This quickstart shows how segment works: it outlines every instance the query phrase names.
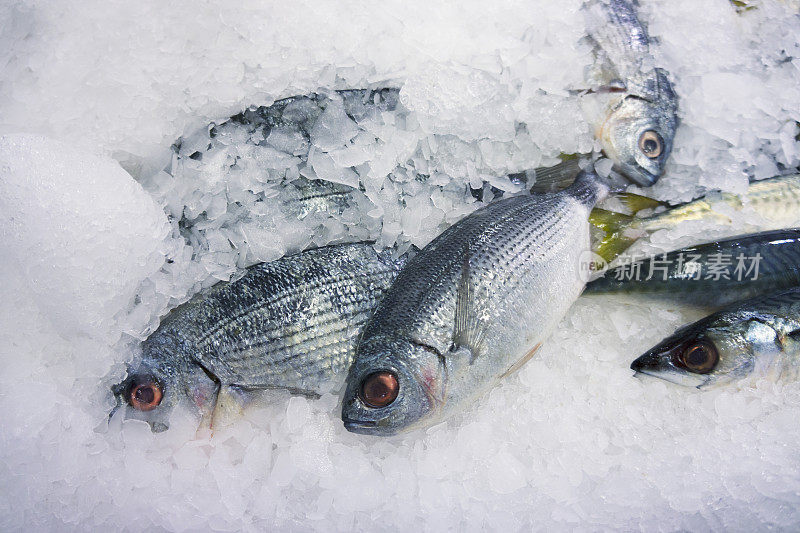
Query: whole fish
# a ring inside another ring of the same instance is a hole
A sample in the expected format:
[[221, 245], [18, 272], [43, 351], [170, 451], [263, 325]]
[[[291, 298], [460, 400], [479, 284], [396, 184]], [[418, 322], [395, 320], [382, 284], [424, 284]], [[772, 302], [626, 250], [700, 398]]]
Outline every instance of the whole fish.
[[146, 420], [155, 432], [167, 429], [169, 412], [184, 397], [195, 405], [207, 423], [212, 423], [216, 410], [229, 407], [241, 392], [264, 389], [282, 389], [311, 395], [340, 384], [352, 359], [354, 345], [364, 323], [406, 260], [393, 260], [389, 250], [378, 253], [368, 242], [319, 248], [253, 266], [239, 280], [218, 284], [172, 311], [142, 344], [142, 362], [128, 370], [127, 378], [113, 388], [119, 406], [126, 406], [126, 417]]
[[342, 412], [345, 428], [356, 433], [388, 435], [414, 428], [430, 426], [470, 404], [531, 357], [578, 296], [584, 285], [578, 273], [579, 255], [589, 247], [588, 213], [596, 201], [608, 193], [608, 187], [594, 174], [583, 172], [569, 189], [556, 193], [505, 198], [478, 209], [443, 232], [408, 262], [370, 318], [357, 345], [355, 358], [348, 374]]
[[605, 272], [604, 276], [589, 283], [584, 294], [599, 294], [622, 293], [657, 297], [661, 299], [671, 299], [704, 307], [717, 307], [762, 294], [800, 285], [800, 229], [788, 229], [758, 233], [685, 248], [616, 267]]
[[582, 101], [587, 118], [595, 126], [595, 135], [600, 142], [606, 156], [612, 160], [616, 169], [638, 184], [644, 186], [652, 185], [660, 178], [670, 154], [677, 125], [678, 100], [665, 70], [656, 67], [650, 49], [650, 40], [644, 27], [639, 20], [633, 0], [590, 0], [583, 5], [588, 34], [595, 46], [598, 67], [588, 80], [595, 88], [585, 93]]
[[[800, 174], [790, 174], [752, 182], [743, 198], [736, 194], [724, 193], [705, 196], [684, 204], [672, 207], [647, 217], [637, 217], [595, 208], [590, 217], [591, 224], [606, 233], [592, 248], [608, 262], [620, 254], [638, 239], [661, 229], [670, 229], [686, 221], [705, 221], [721, 224], [731, 224], [730, 217], [719, 210], [718, 205], [736, 210], [746, 209], [758, 214], [763, 221], [759, 228], [763, 230], [781, 229], [800, 225]], [[621, 199], [634, 211], [663, 206], [660, 202], [633, 194], [622, 193], [614, 196]]]
[[729, 383], [749, 377], [768, 377], [774, 379], [797, 379], [800, 360], [800, 287], [786, 291], [763, 296], [735, 304], [697, 322], [682, 328], [633, 362], [630, 367], [638, 373], [654, 376], [677, 384], [701, 389]]
[[[261, 200], [279, 204], [286, 213], [302, 219], [314, 212], [341, 214], [359, 193], [357, 182], [348, 184], [316, 179], [309, 156], [312, 145], [317, 144], [328, 150], [359, 134], [358, 124], [365, 118], [396, 110], [399, 99], [399, 89], [385, 88], [376, 90], [346, 90], [297, 96], [279, 100], [268, 106], [252, 107], [222, 122], [209, 125], [191, 135], [178, 139], [172, 146], [174, 156], [167, 173], [176, 179], [185, 176], [191, 184], [197, 179], [213, 179], [216, 186], [221, 174], [224, 180], [234, 179], [237, 173], [256, 172], [256, 184], [244, 184], [245, 189], [260, 184], [273, 195]], [[237, 210], [236, 198], [231, 198], [228, 210]], [[271, 189], [263, 184], [280, 184]]]

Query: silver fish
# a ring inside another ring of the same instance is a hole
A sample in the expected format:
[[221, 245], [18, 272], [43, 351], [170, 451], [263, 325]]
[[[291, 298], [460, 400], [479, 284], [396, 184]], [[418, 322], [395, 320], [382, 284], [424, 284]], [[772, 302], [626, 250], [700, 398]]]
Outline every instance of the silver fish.
[[340, 385], [352, 360], [354, 345], [364, 323], [406, 260], [393, 260], [389, 250], [378, 253], [368, 242], [319, 248], [250, 267], [242, 278], [230, 283], [220, 283], [172, 311], [142, 344], [142, 362], [128, 370], [127, 378], [113, 388], [119, 407], [124, 405], [127, 417], [148, 421], [155, 432], [167, 429], [169, 412], [180, 401], [187, 398], [210, 425], [220, 404], [250, 390], [283, 389], [298, 393], [313, 394]]
[[766, 377], [772, 379], [797, 380], [800, 364], [800, 287], [786, 291], [768, 295], [735, 304], [697, 322], [682, 328], [633, 362], [630, 367], [638, 373], [657, 377], [677, 384], [702, 389], [730, 383], [741, 379]]
[[590, 0], [584, 6], [585, 17], [590, 38], [594, 42], [598, 61], [597, 72], [588, 79], [595, 88], [587, 92], [582, 100], [587, 117], [595, 128], [595, 135], [600, 141], [605, 155], [613, 161], [616, 169], [638, 184], [644, 186], [652, 185], [660, 178], [670, 154], [677, 125], [678, 100], [665, 70], [656, 67], [650, 51], [650, 40], [636, 13], [635, 2], [628, 0]]
[[351, 432], [388, 435], [433, 424], [461, 410], [526, 362], [536, 351], [579, 294], [584, 285], [578, 273], [579, 255], [589, 247], [588, 215], [594, 203], [608, 193], [608, 187], [593, 174], [583, 172], [569, 189], [556, 193], [505, 198], [473, 212], [441, 234], [409, 261], [369, 320], [358, 343], [355, 358], [348, 375], [342, 410], [344, 425]]
[[620, 293], [670, 299], [703, 307], [717, 308], [730, 303], [762, 294], [800, 285], [800, 229], [788, 229], [751, 234], [685, 248], [616, 267], [605, 272], [604, 276], [588, 283], [584, 295]]

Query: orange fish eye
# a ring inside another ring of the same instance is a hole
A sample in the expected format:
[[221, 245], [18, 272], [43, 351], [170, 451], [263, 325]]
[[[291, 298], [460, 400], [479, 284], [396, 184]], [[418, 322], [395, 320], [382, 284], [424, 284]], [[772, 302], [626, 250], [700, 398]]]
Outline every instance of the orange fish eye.
[[149, 411], [155, 409], [160, 403], [163, 397], [161, 387], [154, 379], [150, 379], [140, 382], [133, 382], [128, 394], [128, 402], [133, 408], [142, 411]]
[[657, 132], [653, 130], [647, 130], [640, 135], [639, 142], [639, 148], [649, 159], [654, 159], [660, 156], [663, 151], [663, 140]]
[[719, 355], [717, 349], [710, 343], [701, 341], [690, 345], [683, 351], [680, 357], [680, 361], [685, 368], [692, 372], [699, 374], [706, 374], [712, 371], [716, 366], [719, 360]]
[[397, 398], [399, 390], [399, 385], [397, 377], [394, 373], [387, 371], [379, 371], [367, 376], [362, 383], [360, 394], [361, 400], [368, 406], [374, 408], [380, 408], [388, 406]]

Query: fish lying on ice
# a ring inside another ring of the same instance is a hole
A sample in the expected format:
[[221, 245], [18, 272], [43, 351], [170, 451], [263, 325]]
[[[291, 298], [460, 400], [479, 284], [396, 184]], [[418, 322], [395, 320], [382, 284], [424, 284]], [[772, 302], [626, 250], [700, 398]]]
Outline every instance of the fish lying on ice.
[[[637, 217], [595, 208], [590, 217], [591, 224], [605, 232], [605, 237], [594, 245], [595, 252], [609, 262], [642, 237], [662, 229], [671, 229], [684, 222], [699, 220], [722, 224], [731, 224], [731, 218], [716, 206], [737, 210], [748, 210], [758, 215], [761, 219], [759, 227], [762, 231], [800, 226], [800, 174], [790, 174], [752, 182], [743, 198], [736, 194], [724, 193], [710, 194], [687, 203], [673, 207], [646, 217]], [[635, 211], [662, 206], [658, 201], [632, 194], [623, 193], [615, 195]]]
[[584, 295], [625, 294], [673, 300], [702, 307], [715, 308], [743, 299], [800, 285], [800, 228], [764, 232], [693, 246], [618, 266], [605, 272], [603, 276], [587, 284]]
[[737, 303], [693, 324], [685, 326], [634, 361], [630, 367], [638, 373], [653, 376], [684, 386], [703, 388], [726, 384], [747, 378], [797, 379], [800, 360], [800, 287]]
[[406, 260], [393, 260], [390, 251], [377, 252], [370, 244], [360, 243], [323, 247], [253, 266], [239, 280], [218, 284], [172, 311], [142, 344], [142, 358], [138, 366], [130, 368], [124, 381], [113, 388], [119, 407], [124, 406], [127, 417], [148, 421], [155, 432], [167, 429], [170, 410], [182, 399], [189, 399], [209, 425], [219, 405], [236, 406], [234, 400], [243, 392], [264, 389], [283, 389], [304, 394], [324, 392], [326, 388], [340, 385], [352, 359], [354, 345], [364, 323]]
[[608, 193], [608, 188], [596, 175], [583, 171], [571, 187], [556, 193], [505, 198], [478, 209], [443, 232], [407, 263], [364, 328], [348, 375], [342, 410], [344, 426], [355, 433], [386, 435], [432, 425], [464, 408], [530, 359], [585, 286], [579, 273], [579, 255], [589, 248], [588, 214], [594, 204]]
[[[303, 219], [313, 213], [324, 215], [341, 215], [347, 207], [367, 199], [359, 190], [358, 176], [344, 167], [330, 170], [329, 175], [320, 177], [315, 170], [313, 150], [337, 150], [345, 147], [351, 140], [365, 131], [358, 125], [372, 117], [397, 110], [400, 89], [385, 88], [374, 90], [349, 90], [321, 92], [281, 99], [268, 106], [252, 107], [222, 122], [210, 124], [194, 133], [178, 139], [173, 145], [174, 156], [165, 173], [172, 177], [159, 186], [169, 196], [184, 196], [189, 198], [190, 208], [173, 214], [180, 217], [196, 218], [203, 209], [212, 209], [218, 218], [220, 207], [216, 205], [205, 206], [204, 197], [193, 198], [197, 180], [207, 181], [208, 189], [226, 189], [255, 202], [268, 202], [288, 216]], [[229, 199], [228, 214], [233, 219], [246, 218], [252, 214], [237, 204], [235, 196]]]
[[644, 186], [652, 185], [660, 178], [670, 154], [677, 125], [678, 100], [665, 70], [656, 67], [650, 49], [650, 38], [639, 20], [633, 0], [589, 0], [583, 5], [589, 36], [595, 46], [596, 66], [588, 81], [594, 87], [583, 95], [582, 102], [587, 119], [595, 126], [595, 134], [608, 158], [612, 160], [616, 169], [638, 184]]

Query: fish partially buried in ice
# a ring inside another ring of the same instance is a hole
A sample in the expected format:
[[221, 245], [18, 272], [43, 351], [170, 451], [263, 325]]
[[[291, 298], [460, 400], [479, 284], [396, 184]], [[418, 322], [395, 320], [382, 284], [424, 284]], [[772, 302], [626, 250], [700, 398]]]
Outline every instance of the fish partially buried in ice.
[[354, 345], [364, 323], [406, 260], [393, 260], [389, 250], [378, 253], [370, 243], [358, 243], [319, 248], [250, 267], [242, 278], [228, 283], [220, 283], [171, 312], [156, 331], [143, 342], [141, 363], [129, 369], [127, 378], [113, 388], [119, 407], [125, 407], [127, 417], [146, 420], [154, 431], [167, 430], [170, 411], [180, 400], [186, 400], [198, 409], [208, 426], [220, 409], [237, 406], [236, 399], [249, 391], [267, 389], [285, 389], [295, 393], [315, 394], [340, 385], [352, 359]]
[[634, 194], [623, 193], [614, 195], [635, 212], [651, 208], [667, 207], [667, 209], [645, 217], [627, 215], [595, 208], [590, 216], [591, 224], [606, 234], [594, 244], [594, 251], [609, 262], [634, 243], [637, 239], [659, 230], [674, 228], [683, 222], [694, 221], [704, 221], [717, 224], [731, 224], [731, 219], [726, 210], [749, 211], [760, 217], [759, 230], [771, 230], [800, 226], [800, 174], [794, 173], [751, 182], [744, 196], [727, 193], [712, 193], [687, 203], [675, 206], [668, 206], [655, 200]]
[[630, 367], [638, 373], [657, 377], [678, 384], [702, 389], [751, 377], [769, 377], [775, 379], [797, 379], [800, 368], [800, 288], [794, 288], [787, 291], [763, 296], [735, 304], [697, 322], [682, 328], [633, 362]]
[[800, 228], [756, 233], [688, 247], [618, 266], [605, 272], [603, 276], [587, 284], [584, 295], [627, 294], [674, 301], [712, 309], [740, 300], [800, 285]]
[[392, 285], [363, 330], [348, 377], [342, 410], [344, 425], [350, 431], [384, 436], [416, 428], [427, 427], [463, 409], [525, 363], [536, 351], [585, 286], [579, 272], [579, 257], [589, 246], [588, 214], [594, 203], [607, 194], [609, 189], [596, 175], [583, 171], [572, 186], [562, 192], [504, 198], [477, 210], [446, 230], [412, 258]]
[[605, 155], [611, 159], [616, 169], [638, 184], [644, 186], [652, 185], [660, 178], [670, 154], [678, 122], [678, 100], [665, 70], [656, 67], [650, 49], [650, 39], [636, 12], [634, 0], [589, 0], [583, 5], [589, 36], [595, 46], [597, 65], [589, 80], [593, 88], [584, 94], [582, 102], [587, 117], [594, 126]]

